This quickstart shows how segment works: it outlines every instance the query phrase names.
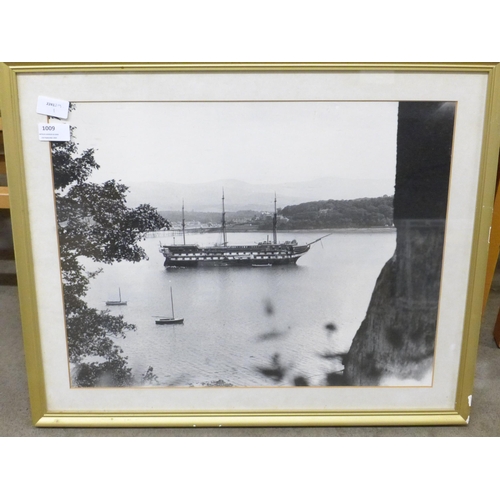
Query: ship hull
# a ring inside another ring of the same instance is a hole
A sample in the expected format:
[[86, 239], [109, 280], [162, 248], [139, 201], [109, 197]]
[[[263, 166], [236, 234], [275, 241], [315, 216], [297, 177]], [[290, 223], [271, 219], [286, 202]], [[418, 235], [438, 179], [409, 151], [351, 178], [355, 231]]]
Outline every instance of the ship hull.
[[271, 244], [267, 245], [218, 247], [200, 247], [196, 245], [174, 245], [161, 247], [160, 251], [165, 256], [164, 267], [169, 268], [225, 267], [268, 267], [290, 265], [296, 264], [297, 260], [309, 250], [310, 245], [299, 245]]
[[154, 322], [158, 325], [163, 325], [178, 324], [182, 324], [184, 323], [184, 319], [182, 318], [177, 319], [171, 318], [164, 318], [157, 320]]
[[174, 260], [170, 259], [165, 259], [164, 266], [168, 268], [186, 268], [209, 267], [267, 267], [289, 265], [297, 264], [296, 263], [299, 257], [292, 257], [294, 258], [281, 259], [278, 261], [260, 261], [257, 265], [254, 260], [249, 259], [234, 261], [229, 260], [211, 261], [200, 260], [194, 261], [185, 261], [177, 259]]

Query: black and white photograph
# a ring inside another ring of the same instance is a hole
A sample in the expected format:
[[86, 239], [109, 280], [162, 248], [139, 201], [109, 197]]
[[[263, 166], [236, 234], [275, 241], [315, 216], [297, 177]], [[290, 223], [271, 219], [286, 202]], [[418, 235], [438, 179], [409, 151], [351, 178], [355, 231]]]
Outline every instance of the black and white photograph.
[[436, 333], [456, 107], [455, 101], [256, 101], [211, 102], [72, 102], [70, 108], [71, 142], [51, 142], [51, 149], [67, 339], [68, 369], [71, 388], [132, 387], [136, 388], [327, 387], [431, 387], [433, 383]]

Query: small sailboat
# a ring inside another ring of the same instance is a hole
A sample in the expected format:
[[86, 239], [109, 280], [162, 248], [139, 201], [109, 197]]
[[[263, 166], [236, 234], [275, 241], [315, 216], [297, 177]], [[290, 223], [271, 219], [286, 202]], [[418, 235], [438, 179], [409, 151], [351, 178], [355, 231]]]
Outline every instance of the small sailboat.
[[172, 287], [170, 287], [171, 303], [171, 308], [172, 316], [170, 317], [159, 317], [155, 322], [155, 323], [160, 325], [167, 324], [181, 324], [184, 322], [184, 318], [175, 318], [173, 296]]
[[127, 305], [127, 301], [122, 301], [121, 292], [120, 288], [118, 289], [119, 293], [119, 300], [114, 300], [106, 301], [106, 305], [109, 306], [123, 305]]

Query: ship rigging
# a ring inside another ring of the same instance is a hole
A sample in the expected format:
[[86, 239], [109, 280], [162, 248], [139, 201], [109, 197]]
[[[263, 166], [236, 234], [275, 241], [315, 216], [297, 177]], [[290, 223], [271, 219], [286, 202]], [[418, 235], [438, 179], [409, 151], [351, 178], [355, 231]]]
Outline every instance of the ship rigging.
[[160, 251], [165, 258], [164, 264], [165, 268], [206, 267], [224, 267], [235, 266], [268, 267], [283, 265], [295, 264], [299, 258], [309, 251], [312, 244], [323, 239], [326, 235], [310, 243], [300, 245], [294, 240], [278, 244], [276, 194], [274, 201], [273, 230], [273, 240], [250, 245], [228, 245], [227, 234], [224, 190], [222, 196], [222, 218], [221, 223], [222, 245], [206, 246], [201, 246], [197, 244], [186, 244], [185, 234], [184, 201], [182, 205], [182, 222], [183, 244], [160, 245]]

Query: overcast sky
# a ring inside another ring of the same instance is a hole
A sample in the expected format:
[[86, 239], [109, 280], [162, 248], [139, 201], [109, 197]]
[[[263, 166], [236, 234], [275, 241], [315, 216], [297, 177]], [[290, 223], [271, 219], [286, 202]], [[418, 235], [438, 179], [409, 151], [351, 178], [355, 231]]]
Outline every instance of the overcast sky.
[[69, 123], [77, 127], [75, 135], [81, 149], [95, 148], [97, 162], [103, 167], [93, 179], [97, 182], [115, 178], [132, 187], [137, 182], [144, 181], [190, 183], [234, 179], [255, 183], [301, 182], [326, 177], [336, 177], [348, 179], [388, 179], [389, 193], [394, 184], [396, 157], [397, 102], [191, 102], [134, 103], [78, 103], [75, 111], [70, 114]]

